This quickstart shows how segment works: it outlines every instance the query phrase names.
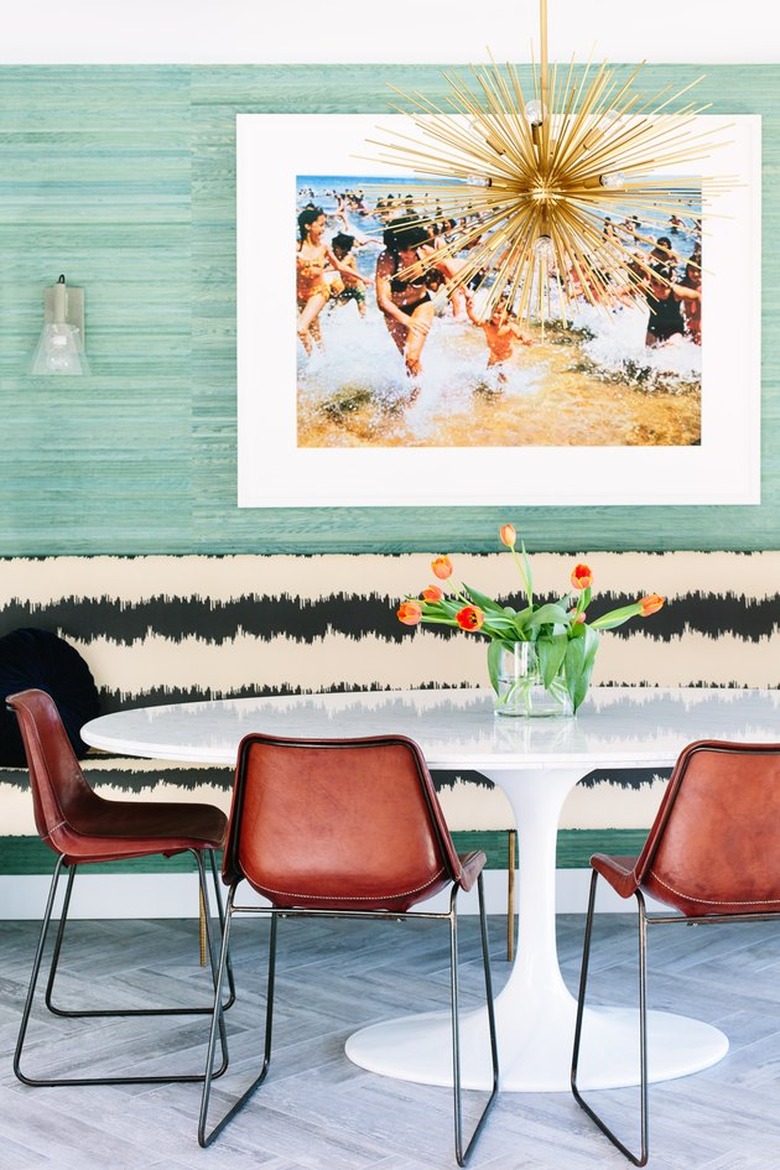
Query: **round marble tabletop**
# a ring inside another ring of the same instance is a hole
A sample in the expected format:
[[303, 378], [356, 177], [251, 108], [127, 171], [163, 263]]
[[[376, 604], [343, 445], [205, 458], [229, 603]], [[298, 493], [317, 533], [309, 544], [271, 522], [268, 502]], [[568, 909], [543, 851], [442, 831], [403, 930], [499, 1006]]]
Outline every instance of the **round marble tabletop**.
[[[496, 999], [502, 1089], [513, 1091], [568, 1090], [576, 1003], [559, 972], [555, 927], [555, 877], [557, 830], [563, 803], [578, 780], [595, 768], [672, 766], [684, 745], [702, 739], [772, 742], [780, 741], [780, 692], [718, 689], [593, 688], [575, 717], [534, 719], [494, 716], [491, 691], [476, 689], [331, 693], [308, 696], [236, 699], [142, 708], [104, 716], [87, 723], [80, 734], [88, 744], [112, 752], [152, 758], [234, 764], [240, 739], [252, 731], [292, 737], [347, 737], [389, 733], [408, 735], [419, 743], [431, 768], [476, 769], [503, 789], [513, 809], [518, 833], [518, 950], [511, 974]], [[345, 1053], [358, 1065], [386, 1075], [433, 1084], [452, 1083], [449, 1015], [413, 1015], [363, 1029], [349, 1038]], [[586, 1009], [579, 1085], [587, 1089], [636, 1084], [638, 1079], [636, 1011], [605, 1006]], [[728, 1050], [728, 1038], [710, 1024], [655, 1010], [648, 1018], [650, 1080], [662, 1080], [695, 1072], [721, 1059]], [[462, 1019], [463, 1082], [466, 1087], [486, 1087], [490, 1081], [485, 1012], [476, 1011]]]
[[667, 689], [633, 688], [592, 688], [576, 717], [532, 719], [494, 716], [491, 690], [463, 689], [331, 693], [285, 697], [232, 699], [137, 708], [103, 716], [86, 723], [81, 734], [87, 743], [110, 752], [152, 758], [234, 764], [240, 737], [249, 732], [265, 731], [288, 736], [352, 736], [391, 732], [407, 734], [420, 744], [431, 767], [511, 770], [566, 765], [583, 767], [582, 775], [594, 766], [670, 766], [686, 743], [703, 738], [772, 741], [780, 736], [780, 691], [690, 688]]

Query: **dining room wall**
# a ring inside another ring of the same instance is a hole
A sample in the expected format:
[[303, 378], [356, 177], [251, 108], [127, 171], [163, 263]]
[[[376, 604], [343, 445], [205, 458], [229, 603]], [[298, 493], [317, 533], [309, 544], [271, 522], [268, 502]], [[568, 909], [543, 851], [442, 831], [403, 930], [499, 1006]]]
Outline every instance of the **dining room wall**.
[[[322, 555], [495, 552], [497, 525], [512, 519], [534, 552], [647, 552], [660, 558], [646, 587], [688, 591], [699, 619], [680, 628], [699, 656], [689, 677], [715, 679], [710, 662], [723, 649], [722, 608], [737, 607], [750, 628], [735, 647], [751, 668], [716, 680], [725, 685], [779, 685], [769, 645], [778, 632], [776, 580], [757, 553], [780, 548], [780, 255], [773, 244], [780, 224], [780, 67], [754, 0], [747, 0], [736, 28], [725, 0], [691, 0], [683, 7], [661, 0], [642, 27], [625, 20], [623, 0], [602, 0], [595, 28], [590, 9], [569, 0], [550, 3], [551, 30], [558, 60], [586, 59], [597, 39], [596, 57], [618, 62], [647, 59], [642, 84], [648, 94], [704, 76], [696, 95], [716, 113], [762, 116], [762, 241], [754, 262], [761, 267], [762, 502], [747, 506], [625, 506], [620, 481], [608, 505], [553, 507], [514, 507], [509, 484], [506, 506], [372, 508], [238, 508], [236, 504], [236, 243], [235, 120], [237, 113], [388, 114], [394, 101], [392, 84], [441, 98], [443, 65], [484, 58], [483, 44], [526, 61], [536, 18], [525, 6], [492, 6], [482, 14], [468, 0], [453, 0], [434, 35], [422, 36], [407, 20], [391, 21], [379, 32], [343, 0], [322, 11], [310, 0], [276, 9], [272, 31], [257, 0], [141, 0], [123, 8], [73, 0], [66, 17], [52, 0], [40, 0], [7, 23], [0, 53], [0, 390], [2, 401], [0, 568], [9, 589], [20, 565], [46, 557], [113, 557], [260, 554], [315, 558]], [[29, 361], [41, 323], [42, 291], [62, 274], [86, 290], [89, 378], [30, 377]], [[746, 553], [754, 581], [749, 592], [725, 589], [707, 571], [690, 584], [675, 555], [686, 550]], [[276, 321], [257, 322], [269, 349], [275, 344]], [[669, 634], [678, 660], [683, 650], [676, 628]], [[753, 593], [762, 598], [757, 637]], [[154, 909], [160, 913], [161, 884], [154, 882]], [[16, 893], [26, 880], [7, 875]]]
[[[0, 545], [1, 556], [373, 552], [493, 550], [499, 523], [512, 519], [532, 550], [756, 550], [777, 548], [780, 534], [780, 254], [772, 245], [780, 220], [780, 65], [709, 65], [696, 96], [718, 114], [760, 114], [763, 128], [763, 247], [755, 258], [762, 270], [762, 502], [743, 506], [624, 506], [620, 497], [631, 485], [616, 482], [610, 504], [554, 507], [511, 506], [514, 485], [507, 485], [507, 506], [452, 507], [440, 506], [318, 508], [238, 508], [236, 504], [236, 306], [235, 119], [237, 112], [388, 113], [394, 100], [391, 84], [440, 98], [445, 87], [438, 67], [419, 65], [8, 64], [0, 66], [0, 321], [0, 393], [4, 402], [0, 484], [4, 503]], [[42, 290], [61, 274], [86, 291], [90, 377], [33, 377], [26, 371], [41, 322]], [[643, 85], [649, 93], [690, 82], [703, 72], [697, 65], [646, 65]], [[276, 321], [260, 321], [264, 345], [274, 347]], [[285, 388], [268, 384], [262, 392], [275, 395]]]

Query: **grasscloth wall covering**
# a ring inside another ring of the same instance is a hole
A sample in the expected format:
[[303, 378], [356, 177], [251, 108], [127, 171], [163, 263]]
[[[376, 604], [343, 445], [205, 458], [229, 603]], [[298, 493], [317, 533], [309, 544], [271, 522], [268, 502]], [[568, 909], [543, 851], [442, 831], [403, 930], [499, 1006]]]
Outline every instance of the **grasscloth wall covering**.
[[[0, 475], [3, 504], [0, 555], [287, 552], [298, 553], [467, 549], [475, 552], [493, 549], [497, 524], [511, 518], [536, 550], [764, 549], [780, 547], [780, 258], [774, 244], [780, 230], [780, 66], [708, 67], [697, 96], [717, 113], [763, 115], [763, 349], [763, 503], [745, 508], [621, 508], [621, 484], [615, 483], [615, 507], [527, 509], [328, 509], [238, 511], [236, 497], [235, 115], [240, 112], [376, 113], [379, 118], [391, 110], [390, 80], [438, 99], [446, 92], [438, 69], [409, 66], [258, 67], [114, 66], [0, 67], [0, 392], [4, 404]], [[88, 339], [93, 376], [83, 379], [31, 378], [24, 373], [40, 326], [42, 290], [60, 274], [86, 289]], [[643, 86], [649, 94], [692, 80], [705, 70], [693, 65], [645, 67]], [[256, 325], [272, 347], [277, 323], [263, 320]], [[292, 232], [292, 223], [268, 224], [269, 232]]]

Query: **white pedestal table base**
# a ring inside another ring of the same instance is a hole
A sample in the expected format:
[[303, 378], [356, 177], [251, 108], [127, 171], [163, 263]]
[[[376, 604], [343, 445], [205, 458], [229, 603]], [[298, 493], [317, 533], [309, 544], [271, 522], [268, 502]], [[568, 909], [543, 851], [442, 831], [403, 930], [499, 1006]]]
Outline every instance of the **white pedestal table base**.
[[[555, 872], [557, 829], [564, 800], [581, 776], [581, 771], [568, 768], [483, 771], [509, 796], [518, 829], [518, 909], [517, 956], [509, 979], [495, 1000], [500, 1062], [500, 1083], [503, 1091], [568, 1091], [576, 1004], [561, 975], [557, 955], [555, 912]], [[410, 1016], [367, 1027], [352, 1035], [345, 1046], [348, 1058], [361, 1067], [393, 1078], [437, 1085], [452, 1085], [452, 1054], [449, 1012]], [[583, 1089], [613, 1088], [639, 1083], [638, 1011], [630, 1008], [596, 1007], [587, 1008], [583, 1029], [579, 1083]], [[648, 1013], [649, 1080], [665, 1080], [697, 1072], [717, 1062], [728, 1052], [727, 1036], [709, 1024], [670, 1013]], [[489, 1088], [490, 1078], [486, 1012], [482, 1009], [461, 1016], [461, 1061], [464, 1088]]]
[[[349, 1037], [345, 1051], [350, 1061], [369, 1071], [402, 1080], [441, 1086], [452, 1086], [452, 1051], [449, 1013], [430, 1013], [393, 1020], [363, 1029]], [[537, 1018], [528, 1029], [529, 1020], [515, 1021], [511, 1030], [498, 1015], [501, 1091], [528, 1092], [569, 1091], [575, 1004], [573, 999], [566, 1020], [559, 1015], [554, 1023]], [[588, 1009], [584, 1023], [579, 1080], [582, 1090], [631, 1086], [639, 1083], [638, 1014], [634, 1009], [607, 1008]], [[729, 1048], [726, 1035], [710, 1025], [672, 1013], [652, 1012], [648, 1013], [649, 1081], [663, 1081], [697, 1072], [721, 1060]], [[462, 1082], [465, 1089], [489, 1089], [491, 1081], [485, 1011], [468, 1014], [461, 1019]]]

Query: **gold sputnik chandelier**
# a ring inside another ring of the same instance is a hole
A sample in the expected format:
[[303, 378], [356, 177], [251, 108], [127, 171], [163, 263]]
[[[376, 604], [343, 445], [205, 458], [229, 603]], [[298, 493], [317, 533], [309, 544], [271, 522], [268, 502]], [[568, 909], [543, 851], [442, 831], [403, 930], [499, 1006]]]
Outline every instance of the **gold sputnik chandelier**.
[[671, 216], [697, 216], [705, 180], [679, 176], [680, 167], [708, 156], [714, 144], [713, 134], [694, 122], [706, 107], [690, 103], [686, 94], [701, 78], [670, 94], [667, 88], [648, 101], [633, 87], [641, 65], [623, 82], [608, 65], [563, 68], [548, 63], [547, 0], [540, 0], [540, 61], [532, 62], [533, 92], [524, 92], [517, 69], [511, 65], [472, 68], [476, 89], [454, 74], [447, 74], [449, 109], [443, 109], [421, 94], [397, 93], [413, 108], [395, 107], [411, 118], [421, 138], [394, 134], [394, 142], [373, 142], [382, 148], [382, 160], [431, 181], [426, 206], [415, 213], [422, 224], [433, 226], [439, 216], [458, 221], [458, 234], [421, 258], [426, 269], [448, 263], [447, 286], [451, 291], [466, 284], [483, 291], [481, 316], [489, 316], [500, 302], [510, 305], [519, 316], [544, 318], [557, 314], [566, 323], [578, 298], [597, 306], [644, 297], [651, 271], [647, 255], [638, 248], [637, 232], [623, 225], [631, 222], [666, 230]]

